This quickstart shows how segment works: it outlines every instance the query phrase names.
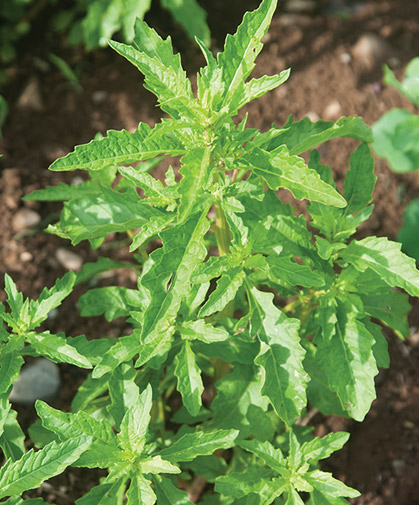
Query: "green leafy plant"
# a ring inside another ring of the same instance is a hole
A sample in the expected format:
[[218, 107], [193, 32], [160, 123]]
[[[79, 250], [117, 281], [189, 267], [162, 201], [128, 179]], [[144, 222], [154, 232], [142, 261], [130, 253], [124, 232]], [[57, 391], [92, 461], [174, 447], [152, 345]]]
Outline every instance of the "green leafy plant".
[[[6, 280], [9, 310], [2, 309], [1, 377], [3, 430], [12, 420], [15, 434], [19, 429], [7, 398], [25, 353], [38, 354], [91, 369], [72, 401], [71, 412], [61, 412], [38, 400], [36, 407], [40, 419], [29, 430], [37, 451], [9, 453], [0, 473], [0, 498], [9, 498], [5, 503], [22, 503], [19, 495], [68, 466], [107, 469], [108, 474], [76, 504], [189, 504], [196, 480], [206, 481], [205, 492], [193, 498], [206, 505], [341, 504], [360, 494], [321, 470], [318, 462], [342, 447], [350, 435], [341, 432], [313, 438], [312, 429], [298, 422], [311, 406], [326, 414], [337, 414], [363, 421], [375, 396], [374, 376], [390, 363], [381, 325], [387, 326], [402, 338], [408, 335], [408, 295], [419, 296], [419, 272], [397, 243], [379, 237], [353, 238], [358, 226], [370, 216], [375, 177], [368, 142], [372, 141], [371, 130], [356, 116], [330, 122], [305, 119], [262, 132], [246, 126], [246, 119], [234, 120], [243, 105], [284, 83], [290, 72], [248, 80], [276, 7], [276, 0], [264, 0], [258, 9], [246, 14], [235, 35], [228, 35], [222, 52], [215, 57], [198, 38], [207, 64], [198, 73], [196, 96], [169, 39], [163, 40], [141, 20], [136, 21], [133, 46], [110, 41], [110, 45], [145, 75], [145, 86], [157, 96], [161, 110], [168, 115], [152, 128], [141, 122], [135, 132], [112, 131], [52, 163], [51, 171], [87, 170], [88, 180], [77, 187], [63, 184], [35, 191], [26, 199], [64, 201], [60, 219], [47, 230], [76, 244], [87, 239], [96, 250], [117, 234], [128, 234], [134, 269], [139, 270], [137, 288], [111, 286], [89, 289], [78, 301], [82, 316], [124, 317], [128, 331], [121, 336], [89, 341], [83, 336], [67, 338], [55, 354], [49, 350], [47, 337], [38, 343], [37, 324], [67, 295], [73, 283], [83, 283], [95, 274], [121, 266], [106, 257], [85, 265], [76, 277], [69, 273], [36, 301], [24, 301], [8, 276]], [[351, 156], [342, 194], [335, 186], [330, 168], [322, 164], [316, 146], [335, 137], [353, 137], [362, 143]], [[310, 222], [278, 197], [280, 187], [291, 192], [297, 200], [305, 200]], [[168, 155], [178, 161], [179, 177], [170, 165], [162, 182], [149, 171]], [[308, 163], [300, 156], [310, 150]], [[12, 378], [7, 364], [14, 361]]]
[[[372, 146], [376, 153], [387, 161], [392, 170], [398, 173], [410, 172], [419, 169], [419, 114], [412, 113], [405, 109], [394, 108], [382, 116], [373, 126], [374, 142]], [[405, 252], [419, 261], [419, 199], [414, 199], [405, 210], [403, 221], [403, 226], [398, 235], [398, 239], [401, 243]], [[384, 82], [393, 86], [404, 95], [417, 107], [419, 106], [419, 57], [412, 60], [406, 67], [404, 80], [400, 83], [388, 67], [384, 66]]]

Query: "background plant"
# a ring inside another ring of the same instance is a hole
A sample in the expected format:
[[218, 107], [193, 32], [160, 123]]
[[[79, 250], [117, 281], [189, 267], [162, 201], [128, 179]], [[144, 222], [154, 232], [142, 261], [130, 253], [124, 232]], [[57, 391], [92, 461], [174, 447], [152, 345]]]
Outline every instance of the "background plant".
[[[398, 173], [410, 172], [419, 169], [419, 115], [405, 109], [395, 108], [382, 116], [373, 126], [374, 141], [373, 148], [378, 155], [385, 158], [392, 170]], [[403, 226], [399, 233], [398, 238], [402, 245], [405, 252], [419, 261], [419, 199], [415, 199], [409, 203], [404, 214]], [[388, 67], [384, 66], [384, 82], [393, 86], [404, 95], [417, 107], [419, 106], [419, 57], [413, 59], [406, 68], [404, 81], [399, 82]]]
[[[264, 133], [246, 127], [246, 119], [233, 121], [242, 105], [285, 82], [290, 72], [248, 80], [277, 2], [264, 0], [257, 11], [247, 14], [235, 35], [227, 37], [224, 50], [216, 57], [198, 40], [208, 64], [198, 73], [196, 97], [169, 40], [163, 40], [141, 20], [136, 23], [134, 47], [112, 41], [111, 46], [140, 69], [145, 76], [145, 86], [157, 95], [161, 109], [169, 116], [152, 128], [142, 122], [134, 133], [111, 131], [52, 164], [52, 171], [86, 169], [90, 179], [76, 187], [62, 184], [32, 193], [28, 199], [65, 201], [59, 221], [48, 230], [77, 243], [87, 239], [98, 250], [110, 233], [128, 233], [135, 269], [141, 269], [136, 289], [117, 286], [91, 289], [78, 300], [82, 316], [126, 317], [129, 334], [90, 342], [84, 337], [67, 337], [67, 344], [88, 361], [92, 370], [72, 401], [72, 412], [60, 412], [39, 401], [36, 406], [40, 419], [29, 432], [39, 450], [9, 459], [0, 471], [0, 496], [19, 504], [19, 494], [68, 466], [108, 468], [108, 476], [76, 503], [189, 503], [186, 493], [179, 489], [174, 474], [184, 482], [204, 477], [209, 484], [202, 502], [232, 504], [304, 503], [300, 493], [309, 493], [309, 503], [340, 503], [359, 494], [319, 469], [318, 462], [342, 447], [349, 435], [342, 432], [314, 439], [309, 428], [295, 424], [310, 404], [324, 413], [342, 414], [362, 422], [375, 396], [374, 379], [379, 367], [388, 366], [387, 344], [377, 320], [403, 337], [410, 333], [406, 317], [410, 307], [406, 293], [392, 289], [397, 286], [415, 297], [419, 292], [419, 276], [413, 261], [400, 252], [400, 245], [381, 238], [353, 239], [356, 229], [372, 213], [373, 162], [367, 143], [372, 140], [370, 129], [358, 117], [342, 118], [337, 122], [289, 121]], [[342, 194], [336, 189], [330, 168], [321, 164], [316, 145], [339, 136], [353, 137], [362, 143], [351, 156]], [[2, 360], [12, 352], [20, 356], [32, 325], [23, 328], [18, 348], [12, 349], [16, 334], [13, 310], [5, 311]], [[288, 189], [298, 200], [307, 199], [311, 226], [275, 193], [280, 188]], [[148, 171], [167, 154], [179, 160], [180, 183], [172, 167], [167, 168], [164, 181], [156, 180]], [[87, 264], [72, 282], [84, 282], [88, 277], [117, 266], [103, 257], [96, 264]], [[18, 294], [10, 287], [9, 308]], [[2, 397], [7, 407], [9, 382]], [[300, 155], [310, 150], [308, 164]], [[22, 302], [31, 308], [37, 302]]]

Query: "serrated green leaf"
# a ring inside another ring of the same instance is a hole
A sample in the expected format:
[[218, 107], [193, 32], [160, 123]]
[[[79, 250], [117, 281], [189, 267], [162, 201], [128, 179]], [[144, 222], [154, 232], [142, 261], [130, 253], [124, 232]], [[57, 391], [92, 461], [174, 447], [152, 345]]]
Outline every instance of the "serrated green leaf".
[[345, 214], [352, 214], [361, 210], [369, 204], [372, 200], [372, 195], [375, 184], [377, 178], [374, 174], [374, 162], [369, 149], [368, 144], [365, 143], [360, 145], [356, 151], [350, 155], [350, 168], [345, 178], [344, 193], [348, 203], [344, 211]]
[[324, 372], [327, 377], [330, 389], [337, 393], [343, 408], [357, 421], [362, 421], [376, 396], [375, 391], [374, 377], [378, 372], [372, 349], [374, 342], [373, 337], [362, 322], [358, 318], [359, 307], [353, 304], [350, 299], [343, 301], [330, 301], [323, 304], [321, 309], [324, 313], [330, 312], [331, 316], [330, 323], [327, 327], [323, 326], [322, 335], [318, 335], [315, 340], [318, 346], [316, 357], [317, 366]]
[[217, 394], [211, 405], [214, 415], [213, 422], [215, 426], [222, 428], [229, 428], [240, 427], [242, 435], [247, 431], [244, 429], [250, 425], [247, 419], [247, 413], [250, 405], [256, 405], [266, 410], [269, 402], [267, 398], [263, 396], [261, 392], [262, 382], [262, 376], [258, 374], [253, 366], [235, 365], [234, 370], [215, 383]]
[[238, 290], [242, 285], [245, 279], [245, 273], [242, 267], [238, 266], [223, 273], [221, 277], [217, 282], [216, 288], [210, 295], [208, 300], [198, 313], [199, 317], [206, 317], [216, 312], [220, 312], [235, 297]]
[[255, 174], [260, 176], [264, 179], [271, 189], [276, 190], [281, 187], [289, 190], [298, 199], [307, 199], [329, 205], [340, 207], [346, 207], [346, 200], [331, 186], [323, 181], [315, 170], [310, 169], [306, 164], [302, 158], [290, 154], [285, 146], [281, 146], [272, 153], [256, 148], [248, 155], [244, 157], [250, 168]]
[[274, 448], [268, 441], [262, 442], [255, 439], [253, 440], [249, 440], [239, 441], [238, 445], [244, 449], [254, 454], [264, 461], [264, 463], [270, 467], [273, 470], [280, 473], [282, 472], [285, 466], [285, 461], [282, 452], [278, 449]]
[[116, 436], [113, 431], [111, 425], [104, 421], [99, 421], [83, 411], [79, 411], [76, 413], [65, 413], [52, 408], [45, 403], [38, 400], [35, 405], [44, 427], [53, 432], [64, 442], [67, 440], [82, 436], [90, 440], [90, 449], [78, 458], [72, 462], [74, 466], [96, 468], [107, 468], [119, 459], [120, 450], [118, 446]]
[[314, 471], [307, 473], [304, 477], [313, 487], [326, 495], [334, 497], [341, 497], [341, 496], [354, 498], [360, 496], [360, 493], [356, 490], [347, 486], [339, 480], [333, 478], [330, 473], [323, 472], [319, 470], [314, 470]]
[[259, 494], [262, 490], [265, 484], [269, 480], [272, 475], [272, 470], [265, 467], [249, 466], [245, 472], [235, 473], [237, 472], [232, 472], [228, 475], [217, 478], [215, 486], [215, 490], [219, 493], [239, 498], [251, 493], [255, 493]]
[[254, 287], [250, 287], [249, 294], [252, 298], [252, 305], [251, 332], [259, 337], [261, 341], [261, 350], [255, 361], [264, 371], [264, 381], [262, 391], [268, 397], [277, 413], [286, 424], [290, 426], [300, 416], [302, 408], [306, 405], [306, 396], [305, 391], [308, 378], [302, 364], [305, 352], [300, 343], [298, 334], [299, 324], [297, 320], [289, 318], [273, 305], [273, 294], [260, 292]]
[[153, 456], [155, 457], [145, 459], [140, 461], [139, 466], [142, 474], [158, 474], [162, 473], [166, 474], [172, 474], [181, 473], [180, 468], [164, 460], [159, 456]]
[[58, 363], [68, 363], [83, 368], [92, 368], [92, 365], [87, 357], [82, 355], [70, 344], [71, 340], [67, 339], [63, 336], [59, 334], [52, 334], [47, 331], [40, 333], [34, 333], [32, 332], [27, 334], [27, 341], [36, 352], [38, 354], [47, 357], [52, 361]]
[[182, 166], [179, 171], [183, 177], [179, 184], [178, 189], [181, 198], [181, 202], [178, 211], [178, 219], [180, 223], [195, 212], [194, 208], [198, 198], [202, 197], [203, 192], [213, 178], [214, 169], [211, 163], [211, 149], [208, 147], [204, 148], [196, 148], [191, 150], [187, 155], [182, 158]]
[[80, 169], [99, 170], [115, 165], [132, 163], [141, 159], [143, 152], [143, 143], [151, 131], [151, 127], [144, 123], [140, 123], [137, 130], [132, 133], [125, 130], [118, 131], [114, 130], [108, 130], [107, 136], [76, 147], [74, 151], [62, 158], [57, 159], [48, 169], [55, 171], [64, 171]]
[[109, 42], [110, 46], [140, 70], [145, 75], [145, 87], [157, 96], [161, 109], [176, 119], [183, 117], [194, 118], [198, 109], [193, 97], [191, 86], [181, 65], [179, 54], [174, 55], [170, 37], [164, 40], [144, 22], [137, 19], [135, 26], [135, 32], [134, 43], [137, 48], [113, 41]]
[[139, 248], [148, 240], [153, 236], [163, 231], [171, 225], [174, 221], [175, 215], [167, 214], [162, 216], [158, 216], [151, 221], [143, 225], [141, 229], [134, 237], [131, 244], [129, 251], [133, 252]]
[[18, 377], [22, 366], [24, 361], [20, 354], [16, 351], [9, 353], [0, 355], [0, 396], [7, 392], [12, 384]]
[[188, 433], [179, 438], [168, 447], [160, 451], [159, 455], [164, 459], [174, 463], [185, 461], [192, 461], [195, 457], [213, 454], [218, 449], [227, 449], [233, 446], [239, 432], [236, 430], [224, 430], [220, 429], [212, 432], [202, 432]]
[[317, 437], [310, 441], [305, 443], [301, 447], [301, 452], [304, 461], [316, 461], [327, 458], [334, 452], [339, 450], [342, 448], [349, 438], [349, 433], [343, 432], [338, 432], [336, 433], [330, 433], [323, 437]]
[[156, 495], [158, 504], [161, 505], [193, 505], [190, 501], [186, 492], [179, 489], [174, 486], [169, 479], [161, 477], [162, 476], [154, 475], [153, 479], [155, 486], [154, 490]]
[[306, 265], [297, 263], [289, 257], [284, 257], [276, 255], [269, 255], [266, 259], [269, 266], [269, 271], [272, 275], [272, 279], [278, 279], [279, 282], [284, 282], [292, 286], [299, 285], [309, 288], [310, 287], [321, 287], [325, 285], [325, 280], [323, 275]]
[[191, 348], [189, 340], [183, 340], [181, 349], [175, 357], [175, 365], [174, 374], [177, 378], [177, 389], [181, 394], [184, 406], [192, 416], [196, 416], [199, 412], [202, 404], [201, 396], [204, 390], [204, 388], [201, 377], [201, 371], [196, 362], [196, 357]]
[[33, 448], [17, 461], [8, 460], [4, 466], [0, 469], [0, 499], [8, 496], [19, 495], [25, 491], [36, 488], [46, 480], [61, 473], [69, 465], [75, 462], [83, 452], [87, 450], [91, 443], [91, 437], [80, 436], [82, 437], [73, 438], [59, 444], [52, 442], [39, 451], [34, 453]]
[[411, 296], [419, 296], [419, 272], [415, 267], [415, 261], [404, 254], [400, 251], [401, 245], [395, 242], [390, 241], [385, 237], [368, 237], [359, 241], [353, 240], [346, 249], [342, 251], [341, 256], [344, 260], [350, 263], [358, 270], [362, 272], [370, 268], [380, 276], [382, 280], [392, 287], [396, 286], [406, 290]]
[[17, 412], [11, 409], [8, 412], [6, 420], [3, 425], [3, 432], [0, 437], [0, 446], [6, 459], [10, 459], [13, 461], [20, 459], [25, 453], [25, 435], [17, 420]]
[[262, 40], [266, 33], [277, 4], [276, 0], [264, 0], [257, 10], [245, 14], [242, 22], [234, 36], [228, 34], [225, 41], [224, 51], [217, 55], [218, 67], [222, 69], [222, 81], [225, 87], [223, 104], [234, 103], [234, 95], [240, 88], [249, 76], [255, 65], [255, 59], [263, 47]]
[[273, 132], [273, 139], [268, 141], [266, 146], [260, 145], [269, 151], [276, 149], [279, 146], [285, 144], [292, 155], [298, 155], [327, 141], [337, 137], [349, 137], [354, 138], [362, 142], [373, 142], [371, 128], [364, 123], [361, 117], [354, 116], [340, 118], [336, 123], [329, 121], [323, 121], [311, 122], [309, 118], [305, 118], [299, 121], [286, 126], [282, 129]]
[[127, 496], [127, 505], [153, 505], [156, 501], [156, 496], [151, 486], [151, 483], [148, 479], [141, 475], [132, 475], [130, 486], [126, 494]]
[[395, 87], [399, 91], [403, 94], [417, 106], [419, 106], [419, 86], [418, 82], [419, 78], [419, 58], [417, 57], [411, 60], [405, 70], [405, 78], [402, 82], [398, 81], [387, 65], [384, 66], [384, 82]]
[[7, 300], [7, 304], [9, 305], [11, 312], [12, 317], [17, 321], [20, 317], [21, 311], [23, 307], [23, 297], [22, 293], [18, 292], [16, 285], [11, 277], [7, 274], [5, 274], [4, 279], [4, 283], [5, 285], [4, 290], [8, 296]]
[[207, 209], [202, 214], [192, 216], [186, 221], [167, 230], [163, 231], [160, 235], [164, 246], [151, 253], [152, 266], [142, 277], [141, 284], [153, 296], [144, 314], [141, 338], [142, 343], [151, 343], [169, 328], [180, 307], [182, 299], [190, 291], [190, 278], [196, 266], [205, 258], [206, 252], [203, 242], [203, 238], [208, 229], [209, 225], [206, 215]]
[[125, 478], [112, 483], [104, 482], [90, 489], [83, 497], [76, 500], [75, 505], [122, 505], [124, 492], [126, 487]]
[[82, 295], [78, 301], [78, 306], [83, 317], [98, 316], [104, 314], [107, 321], [111, 321], [119, 317], [128, 317], [131, 311], [141, 311], [145, 306], [147, 300], [142, 295], [141, 291], [117, 286], [107, 286], [105, 287], [91, 289]]
[[127, 193], [122, 194], [110, 189], [104, 188], [98, 194], [86, 195], [78, 199], [65, 203], [60, 216], [60, 220], [55, 226], [51, 226], [46, 230], [71, 240], [74, 246], [83, 240], [104, 239], [109, 233], [120, 232], [140, 228], [154, 218], [164, 216], [164, 211], [150, 206], [139, 198], [137, 194]]
[[[120, 432], [118, 435], [118, 439], [121, 445], [126, 451], [130, 451], [134, 454], [141, 452], [145, 442], [145, 438], [151, 418], [150, 412], [152, 407], [152, 389], [150, 383], [140, 395], [139, 390], [134, 381], [135, 374], [130, 381], [123, 382], [119, 381], [120, 390], [123, 390], [122, 394], [124, 398], [123, 402], [119, 397], [115, 402], [115, 395], [118, 391], [113, 390], [110, 381], [110, 390], [114, 412], [118, 408], [123, 410], [118, 416], [124, 415], [120, 424]], [[148, 473], [145, 469], [142, 473]], [[130, 386], [126, 387], [127, 382]], [[124, 385], [126, 389], [123, 389]]]
[[215, 342], [223, 341], [229, 338], [230, 334], [224, 328], [220, 327], [214, 327], [211, 323], [206, 323], [204, 319], [200, 319], [193, 321], [187, 321], [183, 322], [180, 328], [181, 337], [188, 340], [198, 340], [208, 344]]
[[290, 73], [290, 69], [288, 69], [283, 71], [278, 75], [269, 76], [265, 75], [260, 78], [256, 79], [252, 79], [244, 85], [244, 95], [238, 106], [238, 109], [242, 107], [247, 103], [253, 100], [262, 96], [269, 91], [274, 89], [278, 87], [286, 81], [289, 77]]

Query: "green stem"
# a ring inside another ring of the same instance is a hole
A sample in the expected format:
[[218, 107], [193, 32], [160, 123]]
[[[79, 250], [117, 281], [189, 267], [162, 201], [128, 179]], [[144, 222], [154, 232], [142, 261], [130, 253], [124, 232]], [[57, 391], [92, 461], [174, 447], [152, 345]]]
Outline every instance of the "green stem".
[[225, 255], [229, 253], [229, 247], [231, 239], [231, 233], [228, 227], [224, 211], [219, 205], [220, 204], [215, 204], [216, 220], [215, 234], [220, 256]]

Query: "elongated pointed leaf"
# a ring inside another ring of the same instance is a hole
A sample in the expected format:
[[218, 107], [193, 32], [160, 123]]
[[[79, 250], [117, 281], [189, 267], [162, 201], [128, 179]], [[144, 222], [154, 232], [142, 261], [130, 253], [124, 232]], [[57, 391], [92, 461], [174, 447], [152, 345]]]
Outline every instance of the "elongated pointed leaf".
[[260, 406], [265, 411], [269, 403], [267, 398], [263, 396], [261, 392], [262, 382], [262, 376], [258, 374], [253, 366], [235, 365], [235, 370], [216, 382], [217, 394], [211, 405], [214, 415], [214, 425], [221, 428], [228, 428], [239, 427], [243, 436], [249, 426], [249, 422], [247, 418], [248, 409], [252, 405]]
[[76, 501], [76, 505], [122, 505], [123, 496], [126, 486], [125, 481], [121, 479], [111, 483], [102, 483], [90, 489], [88, 493]]
[[199, 412], [202, 405], [202, 401], [201, 396], [204, 390], [204, 388], [201, 377], [201, 371], [196, 362], [196, 358], [191, 348], [189, 341], [185, 340], [182, 345], [180, 352], [176, 356], [174, 373], [177, 378], [177, 389], [181, 394], [184, 406], [192, 416], [196, 416]]
[[290, 69], [288, 69], [283, 71], [278, 75], [269, 76], [265, 75], [260, 78], [251, 80], [244, 85], [244, 96], [242, 100], [238, 106], [240, 108], [249, 102], [264, 95], [267, 92], [271, 90], [276, 88], [285, 82], [289, 77], [290, 73]]
[[121, 232], [141, 227], [154, 218], [163, 216], [165, 213], [161, 210], [152, 207], [139, 199], [138, 195], [131, 193], [122, 194], [110, 189], [103, 188], [99, 194], [91, 195], [86, 195], [76, 200], [72, 200], [64, 204], [58, 224], [49, 226], [48, 230], [70, 240], [75, 245], [84, 240], [103, 239], [111, 232]]
[[76, 278], [75, 273], [70, 271], [60, 279], [58, 279], [53, 287], [49, 289], [45, 288], [41, 293], [38, 299], [31, 302], [30, 313], [31, 320], [30, 324], [30, 328], [34, 328], [47, 318], [50, 311], [60, 305], [62, 301], [70, 294], [74, 285]]
[[192, 461], [195, 457], [213, 454], [218, 449], [226, 449], [232, 447], [239, 432], [236, 430], [221, 430], [210, 432], [203, 432], [187, 433], [159, 453], [162, 458], [174, 463], [185, 461]]
[[309, 168], [305, 163], [303, 159], [295, 155], [291, 155], [285, 147], [280, 147], [272, 154], [262, 150], [256, 149], [245, 158], [250, 168], [255, 174], [260, 176], [264, 179], [271, 189], [276, 190], [281, 187], [290, 190], [296, 199], [306, 199], [317, 202], [338, 207], [346, 207], [346, 201], [333, 187], [321, 180], [319, 174], [314, 170]]
[[368, 237], [359, 241], [353, 240], [341, 255], [344, 260], [352, 264], [358, 271], [364, 271], [369, 267], [380, 276], [389, 286], [393, 287], [397, 286], [405, 290], [412, 296], [419, 296], [419, 272], [415, 267], [415, 261], [400, 251], [401, 244], [390, 241], [384, 237]]
[[354, 498], [360, 496], [360, 493], [356, 490], [347, 486], [342, 482], [336, 479], [334, 479], [330, 473], [323, 472], [319, 470], [315, 470], [305, 475], [305, 479], [316, 489], [328, 496], [337, 497], [349, 497]]
[[28, 334], [27, 339], [33, 349], [40, 355], [47, 357], [51, 360], [58, 363], [68, 363], [83, 368], [92, 368], [92, 365], [89, 360], [78, 352], [76, 348], [69, 344], [66, 338], [60, 335], [54, 335], [47, 331], [40, 333], [32, 333]]
[[81, 296], [78, 301], [79, 308], [83, 317], [96, 316], [104, 314], [107, 321], [111, 321], [119, 317], [128, 317], [130, 311], [140, 311], [145, 305], [146, 301], [140, 291], [117, 286], [107, 286], [100, 288], [95, 288], [88, 291]]
[[285, 144], [292, 155], [298, 155], [327, 141], [337, 137], [351, 137], [361, 141], [370, 143], [373, 141], [371, 128], [364, 123], [361, 117], [354, 116], [349, 117], [342, 117], [335, 123], [331, 121], [323, 121], [311, 122], [309, 118], [305, 118], [299, 121], [286, 126], [281, 130], [274, 132], [274, 136], [273, 140], [269, 141], [267, 146], [263, 148], [269, 151], [273, 150], [279, 146]]
[[183, 323], [180, 329], [181, 334], [182, 338], [190, 340], [196, 339], [208, 344], [219, 341], [223, 341], [229, 338], [230, 334], [222, 327], [217, 327], [217, 328], [210, 324], [205, 322], [203, 319], [199, 319], [195, 321], [187, 321]]
[[50, 166], [50, 170], [57, 171], [64, 171], [80, 169], [96, 170], [100, 170], [110, 166], [121, 164], [127, 164], [137, 161], [141, 158], [142, 150], [142, 145], [152, 129], [146, 124], [142, 122], [133, 134], [125, 130], [118, 131], [114, 130], [109, 130], [106, 137], [92, 141], [87, 144], [77, 146], [73, 152], [57, 160]]
[[69, 465], [76, 461], [84, 451], [86, 451], [91, 443], [91, 437], [80, 436], [82, 437], [73, 438], [62, 443], [52, 442], [36, 453], [32, 449], [17, 461], [8, 460], [4, 466], [0, 469], [0, 499], [8, 496], [19, 495], [25, 491], [36, 488], [41, 485], [44, 481], [60, 473]]
[[156, 95], [161, 108], [175, 118], [186, 117], [195, 117], [197, 106], [194, 100], [190, 83], [181, 65], [179, 53], [174, 56], [170, 37], [164, 40], [144, 22], [137, 19], [135, 26], [135, 35], [134, 42], [138, 49], [110, 40], [110, 46], [140, 70], [145, 75], [145, 87]]
[[238, 267], [233, 268], [222, 274], [221, 278], [217, 282], [217, 287], [211, 294], [208, 300], [199, 312], [199, 317], [206, 317], [216, 312], [223, 310], [230, 301], [233, 300], [238, 290], [243, 284], [245, 277], [245, 273], [242, 267], [238, 265]]
[[17, 412], [11, 409], [8, 412], [7, 418], [3, 426], [3, 433], [0, 437], [0, 447], [2, 448], [4, 456], [8, 459], [15, 461], [21, 458], [25, 452], [25, 435], [17, 420]]
[[127, 496], [127, 505], [153, 505], [156, 501], [156, 496], [151, 486], [151, 482], [142, 475], [134, 475], [131, 479], [130, 485], [128, 490], [126, 494]]
[[316, 461], [327, 458], [334, 452], [340, 450], [349, 439], [349, 433], [343, 432], [336, 433], [330, 433], [323, 437], [317, 437], [310, 441], [305, 443], [301, 446], [301, 450], [304, 461]]
[[[144, 315], [141, 337], [142, 342], [150, 343], [167, 330], [180, 307], [182, 298], [189, 292], [190, 278], [196, 266], [205, 258], [206, 252], [203, 242], [203, 238], [209, 226], [205, 211], [200, 215], [193, 216], [183, 223], [165, 231], [160, 234], [164, 246], [150, 254], [153, 264], [141, 280], [141, 285], [148, 290], [152, 297]], [[170, 288], [166, 287], [170, 280]]]
[[196, 211], [194, 209], [197, 199], [202, 196], [203, 190], [206, 188], [213, 177], [213, 167], [211, 164], [211, 148], [206, 148], [197, 148], [190, 151], [182, 160], [183, 165], [179, 171], [183, 177], [178, 187], [181, 197], [181, 201], [178, 213], [178, 217], [180, 222], [187, 218]]
[[256, 11], [245, 13], [242, 24], [239, 26], [235, 35], [227, 35], [225, 43], [224, 51], [218, 54], [217, 58], [219, 67], [222, 69], [222, 75], [225, 86], [224, 99], [224, 103], [227, 104], [231, 101], [235, 91], [239, 88], [248, 77], [255, 66], [255, 60], [263, 46], [261, 41], [267, 32], [270, 22], [276, 7], [276, 0], [264, 0]]
[[173, 485], [169, 479], [160, 476], [154, 475], [153, 479], [155, 486], [154, 490], [156, 494], [158, 505], [193, 505], [190, 501], [186, 492], [179, 489]]
[[115, 269], [138, 268], [138, 265], [134, 264], [123, 263], [118, 261], [113, 260], [107, 257], [100, 257], [96, 260], [98, 261], [85, 263], [82, 268], [77, 274], [75, 284], [77, 285], [82, 284], [93, 278], [97, 275], [101, 273], [110, 271]]
[[292, 286], [299, 285], [306, 287], [321, 287], [325, 285], [325, 281], [324, 277], [321, 273], [316, 271], [305, 265], [302, 265], [292, 260], [291, 258], [274, 255], [267, 256], [267, 260], [272, 279], [277, 279], [280, 283], [284, 282]]
[[351, 155], [350, 162], [350, 169], [345, 178], [345, 187], [344, 191], [348, 204], [343, 213], [352, 214], [361, 210], [369, 204], [372, 200], [372, 195], [375, 184], [377, 178], [374, 174], [374, 162], [368, 144], [363, 144]]
[[261, 350], [255, 361], [264, 371], [264, 383], [262, 391], [270, 400], [277, 413], [286, 424], [291, 425], [300, 416], [302, 408], [306, 405], [306, 396], [305, 391], [308, 378], [302, 364], [305, 352], [300, 344], [298, 335], [299, 321], [289, 318], [273, 305], [273, 295], [269, 293], [264, 293], [253, 287], [249, 290], [254, 304], [253, 311], [251, 332], [261, 338]]
[[22, 366], [24, 361], [20, 354], [16, 351], [9, 353], [0, 355], [0, 394], [3, 394], [7, 392], [12, 384], [18, 377]]
[[277, 472], [281, 472], [285, 466], [285, 461], [282, 452], [274, 447], [268, 441], [262, 442], [255, 439], [253, 440], [245, 440], [239, 442], [240, 447], [254, 454], [264, 461], [271, 469]]
[[339, 301], [335, 305], [335, 301], [322, 305], [322, 311], [331, 313], [330, 323], [335, 323], [323, 327], [322, 335], [317, 336], [315, 342], [318, 346], [316, 357], [317, 366], [325, 373], [331, 390], [336, 392], [343, 408], [357, 421], [362, 421], [369, 409], [372, 402], [375, 398], [375, 389], [374, 378], [378, 372], [372, 349], [375, 340], [363, 323], [357, 319], [358, 307], [347, 300]]

